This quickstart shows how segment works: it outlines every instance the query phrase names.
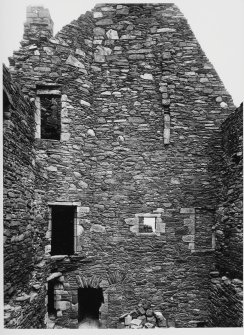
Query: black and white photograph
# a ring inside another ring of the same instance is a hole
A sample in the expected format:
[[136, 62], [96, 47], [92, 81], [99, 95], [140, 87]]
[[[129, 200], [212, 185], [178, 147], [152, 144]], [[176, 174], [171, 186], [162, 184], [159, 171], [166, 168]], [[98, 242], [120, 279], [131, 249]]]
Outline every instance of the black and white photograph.
[[2, 0], [0, 5], [2, 81], [1, 154], [2, 182], [2, 301], [2, 327], [5, 334], [16, 328], [23, 333], [29, 329], [56, 331], [63, 329], [84, 334], [101, 331], [107, 335], [114, 330], [125, 335], [131, 330], [153, 334], [193, 328], [197, 331], [225, 328], [224, 333], [235, 331], [239, 334], [243, 326], [243, 136], [244, 58], [244, 0], [109, 1], [105, 2], [74, 0]]

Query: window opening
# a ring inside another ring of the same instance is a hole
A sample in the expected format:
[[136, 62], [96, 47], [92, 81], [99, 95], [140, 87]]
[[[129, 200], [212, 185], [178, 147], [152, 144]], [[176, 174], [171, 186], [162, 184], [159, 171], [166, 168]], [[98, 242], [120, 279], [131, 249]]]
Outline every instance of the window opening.
[[237, 166], [239, 164], [242, 158], [241, 156], [235, 153], [234, 155], [233, 153], [232, 160]]
[[78, 289], [78, 322], [85, 322], [89, 320], [99, 320], [99, 310], [104, 300], [102, 288], [93, 288], [88, 286], [88, 287]]
[[40, 95], [41, 120], [41, 138], [43, 139], [47, 139], [60, 140], [61, 128], [61, 98], [60, 96], [48, 94], [49, 95]]
[[154, 217], [139, 217], [139, 232], [144, 233], [152, 233], [156, 231], [156, 218]]
[[169, 111], [165, 111], [164, 114], [164, 144], [169, 144], [170, 142], [170, 120], [171, 122], [170, 117], [170, 113]]
[[74, 232], [75, 234], [74, 225], [75, 211], [76, 207], [72, 206], [51, 206], [52, 227], [51, 236], [51, 255], [70, 255], [74, 254]]
[[55, 280], [50, 280], [48, 283], [48, 289], [47, 293], [48, 297], [48, 301], [47, 305], [48, 315], [50, 317], [56, 317], [55, 300], [54, 296], [54, 292]]
[[5, 120], [9, 118], [10, 113], [9, 109], [11, 104], [10, 104], [7, 94], [6, 95], [5, 91], [3, 91], [3, 120]]

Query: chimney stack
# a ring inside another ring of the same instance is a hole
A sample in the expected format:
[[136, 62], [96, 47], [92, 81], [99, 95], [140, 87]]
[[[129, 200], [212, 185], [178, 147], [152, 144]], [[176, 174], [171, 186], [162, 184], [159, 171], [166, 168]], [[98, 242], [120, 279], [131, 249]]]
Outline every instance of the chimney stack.
[[49, 10], [45, 8], [42, 6], [28, 6], [27, 9], [27, 14], [26, 21], [24, 24], [24, 31], [23, 40], [21, 44], [24, 46], [24, 45], [35, 44], [39, 45], [42, 41], [46, 41], [53, 36], [53, 22], [50, 15]]

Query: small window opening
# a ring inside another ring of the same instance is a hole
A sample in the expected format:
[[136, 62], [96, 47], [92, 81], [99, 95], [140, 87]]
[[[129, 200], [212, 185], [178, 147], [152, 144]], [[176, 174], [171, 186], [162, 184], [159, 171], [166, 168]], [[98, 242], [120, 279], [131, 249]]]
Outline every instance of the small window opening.
[[84, 288], [79, 288], [78, 291], [78, 322], [89, 322], [89, 320], [99, 320], [99, 310], [104, 300], [102, 288], [98, 288], [86, 287]]
[[9, 119], [10, 115], [10, 110], [9, 112], [10, 104], [7, 94], [6, 95], [5, 91], [3, 91], [3, 120]]
[[74, 232], [75, 234], [74, 225], [75, 211], [76, 207], [72, 206], [51, 206], [52, 212], [52, 221], [51, 244], [51, 255], [70, 255], [74, 254]]
[[43, 139], [47, 139], [60, 140], [61, 128], [61, 100], [60, 96], [53, 95], [49, 94], [51, 95], [41, 95], [40, 97], [41, 119], [41, 138]]
[[49, 318], [56, 317], [56, 312], [57, 312], [55, 308], [54, 288], [56, 281], [54, 280], [50, 280], [48, 283], [48, 292], [47, 290], [48, 299], [47, 308]]
[[140, 217], [139, 220], [139, 232], [144, 233], [152, 233], [156, 231], [156, 219], [153, 217]]
[[237, 166], [239, 164], [242, 158], [241, 156], [237, 154], [233, 154], [232, 156], [232, 160]]

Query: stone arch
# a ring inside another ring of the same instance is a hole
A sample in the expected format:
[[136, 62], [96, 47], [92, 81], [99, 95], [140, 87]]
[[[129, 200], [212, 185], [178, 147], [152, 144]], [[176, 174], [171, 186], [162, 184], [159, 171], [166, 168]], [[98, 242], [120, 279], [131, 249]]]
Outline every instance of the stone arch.
[[77, 275], [76, 278], [79, 289], [80, 288], [90, 287], [95, 288], [101, 287], [100, 285], [101, 281], [102, 281], [100, 277], [94, 276], [88, 278], [84, 276]]

